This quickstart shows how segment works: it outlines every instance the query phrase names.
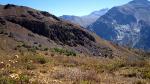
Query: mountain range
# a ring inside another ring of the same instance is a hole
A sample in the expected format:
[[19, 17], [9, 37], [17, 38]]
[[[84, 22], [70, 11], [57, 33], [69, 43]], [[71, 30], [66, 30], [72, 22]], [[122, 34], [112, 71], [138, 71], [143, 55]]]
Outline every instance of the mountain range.
[[[134, 0], [124, 5], [111, 8], [110, 10], [106, 9], [103, 9], [99, 11], [91, 13], [90, 15], [85, 16], [81, 17], [75, 16], [71, 16], [65, 15], [67, 16], [61, 16], [62, 19], [69, 21], [73, 23], [78, 24], [84, 27], [88, 27], [89, 30], [94, 32], [101, 37], [106, 40], [111, 41], [120, 45], [128, 46], [134, 48], [136, 48], [148, 51], [150, 50], [150, 43], [149, 45], [150, 39], [149, 41], [150, 37], [150, 2], [147, 0]], [[96, 15], [96, 19], [95, 16], [95, 14]], [[93, 18], [94, 16], [94, 19], [91, 18]]]
[[[0, 5], [0, 84], [119, 84], [149, 84], [150, 77], [149, 72], [150, 74], [150, 54], [140, 50], [129, 48], [124, 46], [120, 46], [104, 39], [110, 40], [111, 36], [115, 41], [115, 36], [117, 36], [119, 32], [125, 35], [131, 34], [135, 35], [135, 40], [138, 33], [141, 32], [140, 38], [142, 42], [147, 40], [147, 46], [149, 46], [148, 42], [149, 34], [149, 30], [148, 17], [142, 18], [150, 11], [142, 10], [146, 8], [149, 10], [147, 1], [144, 1], [141, 3], [137, 0], [136, 1], [130, 2], [129, 5], [133, 10], [129, 9], [127, 4], [123, 8], [120, 6], [109, 10], [106, 14], [102, 16], [93, 24], [88, 27], [93, 29], [93, 31], [87, 29], [77, 24], [72, 23], [56, 16], [48, 12], [44, 11], [37, 10], [29, 7], [10, 4], [4, 5]], [[135, 10], [134, 9], [135, 4], [139, 8]], [[146, 4], [144, 8], [141, 4]], [[134, 11], [133, 13], [129, 12], [129, 10]], [[143, 11], [145, 13], [137, 12], [139, 11]], [[98, 35], [94, 34], [95, 31]], [[138, 28], [142, 28], [139, 31]], [[127, 12], [123, 11], [126, 9]], [[127, 32], [123, 33], [125, 32], [127, 28]], [[137, 20], [139, 20], [137, 24]], [[132, 26], [134, 27], [132, 30]], [[143, 14], [143, 16], [140, 15]]]
[[98, 11], [95, 11], [88, 15], [83, 16], [79, 16], [67, 15], [60, 16], [60, 18], [62, 18], [64, 20], [72, 22], [72, 23], [81, 25], [81, 26], [86, 28], [87, 27], [97, 20], [100, 16], [104, 15], [109, 9], [107, 7], [106, 9], [102, 9]]
[[95, 22], [89, 26], [89, 29], [91, 29], [95, 32], [101, 37], [104, 39], [111, 41], [118, 44], [123, 45], [129, 46], [135, 48], [147, 50], [150, 50], [150, 43], [149, 45], [150, 39], [150, 2], [147, 0], [134, 0], [122, 6], [114, 7], [109, 10], [106, 14], [102, 16]]
[[82, 53], [87, 55], [94, 56], [111, 57], [116, 56], [116, 52], [120, 51], [120, 53], [128, 53], [131, 51], [127, 52], [123, 52], [127, 49], [117, 47], [116, 45], [111, 44], [111, 43], [101, 39], [95, 34], [91, 32], [86, 29], [84, 29], [78, 25], [73, 24], [66, 21], [62, 20], [55, 16], [47, 12], [43, 11], [39, 11], [28, 7], [20, 6], [9, 4], [5, 5], [0, 5], [0, 34], [2, 38], [3, 36], [3, 40], [7, 40], [9, 36], [9, 40], [10, 39], [14, 41], [10, 41], [13, 45], [14, 46], [9, 48], [10, 50], [15, 48], [17, 46], [16, 42], [22, 42], [30, 48], [35, 47], [38, 49], [40, 49], [40, 45], [47, 48], [53, 48], [58, 47], [71, 50], [80, 54]]

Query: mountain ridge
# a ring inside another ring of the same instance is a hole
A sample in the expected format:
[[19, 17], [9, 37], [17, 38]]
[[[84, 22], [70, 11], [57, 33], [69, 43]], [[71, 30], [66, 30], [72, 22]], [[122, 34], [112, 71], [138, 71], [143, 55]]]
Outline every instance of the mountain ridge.
[[[53, 15], [47, 12], [43, 11], [39, 11], [28, 7], [20, 6], [9, 4], [6, 5], [2, 5], [0, 8], [0, 18], [1, 30], [1, 34], [3, 35], [7, 34], [8, 36], [12, 37], [18, 41], [22, 41], [28, 44], [29, 45], [36, 45], [33, 43], [37, 43], [39, 44], [47, 47], [50, 48], [57, 46], [66, 48], [72, 50], [76, 51], [78, 53], [82, 53], [87, 54], [93, 56], [101, 56], [112, 57], [113, 53], [112, 47], [108, 46], [108, 44], [112, 46], [109, 42], [106, 42], [101, 39], [97, 37], [96, 39], [94, 36], [97, 36], [89, 32], [88, 30], [84, 29], [78, 25], [73, 24], [66, 21], [64, 21]], [[100, 40], [98, 44], [97, 39], [99, 39]]]
[[[149, 29], [150, 15], [149, 17], [150, 6], [150, 2], [147, 0], [141, 1], [143, 0], [135, 0], [121, 6], [114, 7], [107, 12], [106, 14], [99, 18], [96, 22], [89, 26], [89, 29], [93, 29], [96, 33], [104, 39], [111, 41], [112, 41], [121, 45], [124, 45], [129, 46], [135, 48], [143, 49], [145, 50], [149, 50], [150, 48], [150, 46], [146, 46], [148, 45], [147, 42], [149, 42], [148, 37], [149, 39], [149, 34], [143, 33], [146, 32], [145, 28]], [[146, 38], [142, 39], [144, 35], [144, 37]], [[148, 30], [147, 32], [149, 32]], [[145, 24], [147, 25], [144, 25]]]
[[108, 8], [104, 8], [106, 9], [102, 9], [98, 11], [95, 11], [89, 14], [90, 15], [81, 16], [67, 15], [60, 16], [60, 18], [65, 19], [63, 20], [69, 21], [76, 24], [81, 25], [81, 26], [86, 28], [86, 27], [94, 22], [101, 16], [105, 14], [108, 10]]

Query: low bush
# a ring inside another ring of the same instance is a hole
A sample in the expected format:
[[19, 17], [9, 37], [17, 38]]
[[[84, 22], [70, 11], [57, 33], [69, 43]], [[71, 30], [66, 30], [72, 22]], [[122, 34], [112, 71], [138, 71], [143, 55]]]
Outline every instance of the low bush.
[[18, 82], [10, 78], [6, 77], [0, 77], [0, 84], [16, 84]]
[[26, 54], [26, 56], [22, 56], [20, 59], [20, 63], [24, 63], [26, 68], [29, 69], [33, 69], [36, 67], [31, 63], [36, 63], [43, 64], [47, 63], [49, 61], [45, 56], [37, 54]]
[[150, 79], [150, 71], [147, 71], [143, 72], [143, 77], [146, 79]]
[[76, 53], [73, 51], [66, 50], [61, 48], [54, 48], [53, 51], [59, 53], [59, 54], [63, 54], [67, 56], [76, 56]]
[[48, 51], [48, 48], [44, 48], [44, 51]]
[[26, 69], [29, 70], [37, 69], [36, 68], [36, 66], [30, 63], [26, 65]]
[[29, 77], [26, 75], [23, 74], [19, 75], [19, 80], [21, 84], [28, 84], [29, 82]]
[[37, 63], [44, 64], [48, 62], [49, 61], [45, 58], [41, 56], [38, 56], [35, 60]]

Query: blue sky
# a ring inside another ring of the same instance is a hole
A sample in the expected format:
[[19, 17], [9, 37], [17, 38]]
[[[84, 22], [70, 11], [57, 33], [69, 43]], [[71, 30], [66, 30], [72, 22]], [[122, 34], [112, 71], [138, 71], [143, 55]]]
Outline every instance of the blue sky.
[[0, 4], [7, 4], [9, 3], [18, 5], [22, 5], [31, 7], [36, 9], [41, 10], [47, 11], [57, 16], [66, 15], [74, 15], [81, 16], [86, 15], [96, 10], [99, 10], [105, 8], [110, 8], [114, 6], [118, 6], [129, 2], [130, 1], [132, 0], [0, 0]]

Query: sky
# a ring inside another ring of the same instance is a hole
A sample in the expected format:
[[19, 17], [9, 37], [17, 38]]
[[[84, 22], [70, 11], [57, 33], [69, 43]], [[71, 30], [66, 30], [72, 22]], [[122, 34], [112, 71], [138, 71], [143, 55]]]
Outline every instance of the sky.
[[47, 11], [57, 16], [66, 15], [71, 15], [82, 16], [90, 14], [91, 12], [105, 8], [113, 8], [111, 7], [122, 5], [127, 3], [132, 0], [0, 0], [0, 4], [9, 4], [7, 3], [12, 4], [21, 5], [31, 7], [35, 9], [40, 10]]

